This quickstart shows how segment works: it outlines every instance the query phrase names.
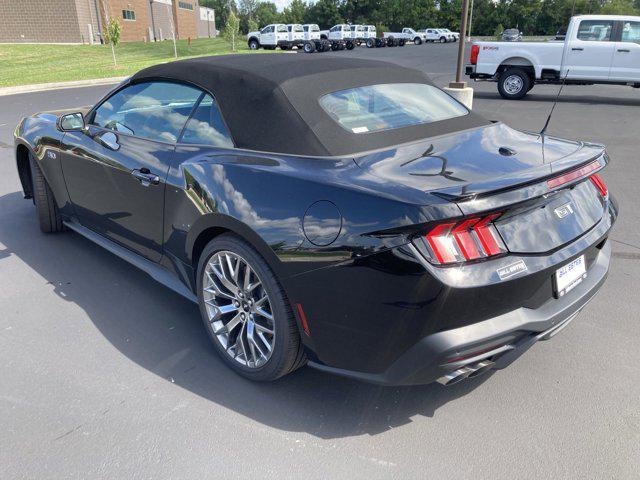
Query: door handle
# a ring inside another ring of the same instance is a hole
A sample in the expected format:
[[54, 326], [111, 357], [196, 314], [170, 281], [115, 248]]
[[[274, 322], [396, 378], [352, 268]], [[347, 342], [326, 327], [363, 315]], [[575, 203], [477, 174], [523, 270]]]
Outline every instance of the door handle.
[[160, 183], [160, 179], [158, 175], [149, 172], [149, 170], [145, 168], [141, 169], [134, 169], [130, 174], [139, 181], [143, 186], [147, 187], [150, 185], [157, 185]]
[[628, 49], [619, 49], [616, 51], [623, 53], [630, 53], [630, 50]]
[[584, 49], [580, 47], [574, 47], [573, 46], [572, 51], [583, 51]]

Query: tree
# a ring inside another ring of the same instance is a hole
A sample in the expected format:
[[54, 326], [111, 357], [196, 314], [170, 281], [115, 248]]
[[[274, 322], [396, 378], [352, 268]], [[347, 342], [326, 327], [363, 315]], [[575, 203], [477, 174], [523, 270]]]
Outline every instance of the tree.
[[232, 10], [228, 15], [226, 25], [225, 23], [224, 36], [231, 44], [233, 52], [236, 50], [236, 42], [239, 36], [240, 32], [240, 23], [238, 18]]
[[257, 23], [259, 29], [269, 24], [275, 23], [279, 22], [280, 18], [280, 14], [278, 13], [276, 4], [272, 2], [267, 1], [258, 3], [254, 12], [254, 19]]
[[308, 21], [319, 24], [323, 28], [330, 28], [335, 25], [344, 22], [338, 10], [338, 0], [318, 0], [310, 7]]
[[308, 8], [307, 4], [302, 0], [292, 0], [289, 6], [285, 7], [283, 11], [282, 18], [283, 23], [295, 24], [299, 24], [304, 22]]
[[249, 32], [256, 31], [260, 28], [258, 24], [255, 20], [249, 20], [247, 29], [248, 31]]
[[109, 18], [107, 25], [107, 29], [105, 33], [106, 41], [110, 44], [112, 52], [114, 67], [117, 67], [116, 57], [115, 52], [115, 48], [118, 44], [120, 40], [121, 33], [122, 27], [118, 20], [114, 18]]
[[610, 0], [603, 5], [599, 13], [603, 14], [620, 15], [637, 15], [638, 13], [634, 4], [633, 0]]
[[222, 26], [226, 25], [227, 19], [229, 12], [237, 13], [237, 8], [236, 4], [234, 0], [200, 0], [199, 2], [200, 6], [211, 8], [215, 10], [216, 24]]

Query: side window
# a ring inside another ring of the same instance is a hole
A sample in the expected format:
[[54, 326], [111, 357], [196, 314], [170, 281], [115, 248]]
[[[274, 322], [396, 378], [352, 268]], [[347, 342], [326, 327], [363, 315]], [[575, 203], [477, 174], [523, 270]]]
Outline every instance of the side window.
[[277, 28], [277, 32], [284, 32], [284, 33], [288, 32], [287, 27], [284, 25], [279, 25]]
[[272, 26], [267, 26], [260, 32], [263, 34], [272, 33], [274, 27]]
[[303, 25], [303, 28], [304, 32], [308, 32], [309, 28], [306, 24], [304, 27]]
[[330, 31], [330, 32], [334, 32], [337, 31], [338, 28], [339, 27], [335, 26], [331, 28]]
[[224, 123], [216, 101], [211, 96], [207, 94], [203, 98], [189, 120], [180, 139], [180, 143], [209, 145], [232, 148], [234, 145], [230, 135]]
[[119, 91], [98, 107], [93, 118], [92, 123], [97, 126], [151, 140], [175, 143], [182, 129], [202, 92], [198, 89], [177, 83], [163, 82], [146, 82], [127, 87]]
[[584, 20], [580, 22], [577, 34], [577, 39], [583, 41], [610, 41], [612, 28], [613, 28], [613, 21], [599, 20]]
[[640, 43], [640, 22], [634, 21], [625, 21], [622, 25], [622, 34], [621, 41], [626, 42], [631, 42]]

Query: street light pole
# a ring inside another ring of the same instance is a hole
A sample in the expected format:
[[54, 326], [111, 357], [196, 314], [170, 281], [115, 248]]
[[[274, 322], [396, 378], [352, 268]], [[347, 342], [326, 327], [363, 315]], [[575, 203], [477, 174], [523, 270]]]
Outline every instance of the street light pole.
[[452, 88], [466, 88], [466, 82], [462, 82], [462, 76], [464, 64], [464, 55], [465, 47], [464, 34], [467, 30], [467, 22], [469, 10], [469, 0], [463, 0], [462, 10], [461, 25], [460, 31], [462, 32], [462, 36], [463, 40], [459, 42], [456, 75], [456, 80], [449, 85]]
[[469, 11], [469, 0], [463, 0], [461, 21], [460, 30], [461, 37], [459, 42], [455, 81], [449, 83], [448, 87], [443, 88], [446, 92], [470, 109], [472, 108], [473, 100], [473, 89], [467, 86], [467, 83], [462, 81], [463, 70], [464, 66], [464, 57], [466, 41], [467, 22]]
[[470, 12], [469, 17], [468, 36], [468, 40], [470, 43], [471, 39], [472, 26], [473, 14], [474, 0], [471, 0]]

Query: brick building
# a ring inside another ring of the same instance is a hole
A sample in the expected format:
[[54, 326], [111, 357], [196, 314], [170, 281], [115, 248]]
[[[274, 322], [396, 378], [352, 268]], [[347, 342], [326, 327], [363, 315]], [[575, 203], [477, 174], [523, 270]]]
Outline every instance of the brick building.
[[[0, 0], [0, 43], [90, 43], [101, 42], [107, 18], [117, 18], [122, 26], [121, 41], [152, 41], [172, 38], [173, 29], [178, 39], [197, 38], [200, 31], [202, 37], [215, 36], [215, 23], [202, 25], [201, 10], [197, 0]], [[207, 19], [211, 18], [211, 14], [207, 14]]]

